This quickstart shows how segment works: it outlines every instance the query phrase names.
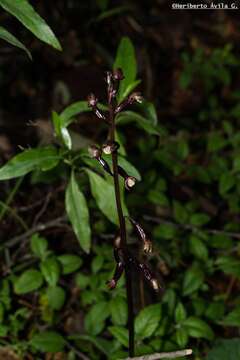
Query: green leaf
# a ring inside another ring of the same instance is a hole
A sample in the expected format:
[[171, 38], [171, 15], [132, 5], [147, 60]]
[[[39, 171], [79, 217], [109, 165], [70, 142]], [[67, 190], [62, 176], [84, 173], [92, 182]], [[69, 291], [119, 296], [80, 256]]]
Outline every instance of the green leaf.
[[50, 286], [56, 286], [60, 276], [60, 267], [56, 259], [57, 258], [52, 257], [50, 258], [48, 258], [40, 264], [41, 271], [45, 279]]
[[76, 281], [76, 285], [81, 289], [85, 289], [87, 287], [91, 280], [90, 281], [90, 276], [88, 276], [84, 274], [80, 273], [79, 272], [76, 276], [75, 281]]
[[209, 340], [213, 340], [214, 336], [214, 334], [212, 330], [208, 324], [204, 321], [198, 318], [194, 317], [188, 317], [183, 323], [184, 328], [187, 330], [188, 334], [190, 337], [199, 338], [204, 338]]
[[43, 352], [53, 352], [53, 353], [62, 351], [63, 350], [65, 345], [65, 341], [64, 339], [59, 333], [51, 331], [46, 331], [38, 334], [35, 334], [33, 337], [30, 341], [30, 345], [36, 349], [37, 350]]
[[176, 341], [180, 348], [184, 348], [187, 345], [188, 341], [188, 334], [186, 330], [187, 329], [181, 328], [179, 328], [176, 332]]
[[85, 317], [84, 321], [84, 325], [87, 332], [92, 335], [97, 335], [101, 332], [104, 327], [104, 322], [109, 315], [110, 313], [109, 305], [107, 302], [103, 301], [92, 306], [92, 307]]
[[235, 184], [235, 176], [232, 174], [228, 172], [223, 174], [222, 174], [220, 178], [219, 185], [219, 193], [222, 195], [226, 194]]
[[120, 125], [133, 122], [141, 129], [142, 129], [147, 133], [151, 135], [159, 135], [163, 134], [163, 130], [157, 125], [152, 124], [152, 122], [148, 119], [137, 113], [132, 111], [125, 111], [120, 113], [119, 113], [116, 118], [116, 122]]
[[[134, 177], [139, 181], [141, 181], [141, 176], [139, 172], [125, 157], [121, 156], [118, 157], [118, 162], [121, 167], [125, 170], [127, 174]], [[111, 166], [112, 164], [112, 160], [108, 158], [110, 157], [106, 155], [104, 155], [103, 157]]]
[[59, 286], [52, 286], [54, 287], [49, 287], [46, 292], [49, 306], [54, 310], [60, 310], [63, 306], [66, 298], [66, 294], [64, 289]]
[[135, 81], [128, 85], [124, 91], [122, 95], [122, 99], [126, 98], [141, 82], [141, 80], [135, 80]]
[[[92, 194], [95, 199], [98, 206], [105, 216], [113, 223], [117, 225], [118, 225], [118, 218], [116, 206], [115, 201], [115, 197], [114, 186], [108, 182], [103, 178], [94, 172], [90, 170], [86, 170], [87, 173], [89, 177], [91, 189]], [[127, 210], [125, 205], [123, 201], [123, 211], [124, 215], [127, 215]]]
[[127, 309], [127, 305], [126, 301], [123, 297], [119, 296], [118, 296], [111, 299], [110, 304], [111, 318], [114, 325], [126, 325], [127, 321], [128, 313]]
[[54, 34], [50, 28], [29, 3], [27, 0], [0, 0], [0, 4], [6, 11], [10, 13], [14, 16], [28, 29], [37, 37], [44, 42], [50, 45], [56, 49], [61, 51], [61, 46]]
[[101, 255], [99, 255], [95, 257], [94, 258], [91, 264], [91, 268], [93, 273], [96, 274], [97, 274], [102, 267], [104, 263], [105, 260], [103, 256]]
[[56, 112], [52, 112], [52, 118], [54, 126], [55, 133], [56, 135], [65, 146], [70, 150], [72, 149], [72, 142], [71, 137], [68, 130], [64, 125], [62, 119]]
[[0, 26], [0, 38], [6, 41], [12, 45], [21, 49], [25, 51], [30, 59], [32, 60], [32, 57], [30, 52], [25, 46], [25, 45], [20, 42], [17, 38], [4, 28]]
[[58, 255], [58, 260], [61, 264], [63, 269], [63, 274], [66, 275], [71, 273], [74, 272], [79, 269], [82, 264], [82, 259], [78, 256], [76, 255], [67, 254], [59, 256]]
[[70, 105], [63, 110], [60, 115], [60, 116], [62, 120], [61, 126], [66, 127], [72, 122], [72, 118], [79, 114], [79, 113], [92, 111], [91, 110], [91, 108], [89, 108], [88, 103], [87, 101], [79, 101]]
[[0, 180], [6, 180], [19, 177], [25, 175], [30, 172], [37, 168], [43, 170], [43, 171], [48, 170], [56, 166], [60, 160], [60, 156], [56, 148], [50, 147], [46, 147], [44, 148], [39, 148], [26, 150], [19, 154], [14, 157], [2, 167], [0, 169]]
[[78, 240], [80, 245], [85, 252], [89, 254], [91, 243], [91, 231], [89, 223], [89, 213], [87, 203], [85, 198], [83, 194], [80, 190], [77, 184], [75, 177], [74, 172], [72, 172], [70, 181], [66, 190], [65, 203], [66, 210], [70, 221], [73, 227], [74, 232]]
[[205, 316], [215, 322], [217, 322], [223, 317], [225, 310], [225, 306], [223, 302], [213, 302], [209, 304], [205, 310]]
[[175, 319], [176, 323], [180, 323], [184, 320], [186, 319], [186, 311], [182, 303], [180, 301], [177, 305], [177, 306], [175, 310]]
[[221, 149], [226, 146], [227, 142], [224, 137], [223, 135], [218, 132], [210, 132], [208, 138], [208, 143], [207, 148], [208, 152], [215, 152]]
[[195, 257], [200, 259], [202, 260], [206, 260], [208, 257], [208, 249], [207, 247], [201, 239], [194, 235], [192, 235], [189, 240], [190, 250], [190, 251]]
[[210, 238], [209, 245], [215, 248], [225, 249], [226, 248], [231, 248], [233, 246], [233, 242], [231, 238], [228, 236], [224, 234], [216, 234], [211, 237]]
[[135, 329], [137, 337], [141, 339], [147, 338], [151, 336], [153, 334], [157, 327], [160, 321], [161, 317], [161, 313], [162, 313], [160, 304], [154, 304], [144, 308], [144, 309], [140, 311], [135, 320]]
[[123, 37], [118, 47], [117, 52], [116, 59], [113, 67], [114, 69], [121, 68], [123, 72], [125, 78], [120, 83], [120, 85], [118, 95], [118, 100], [119, 102], [123, 100], [123, 96], [126, 91], [126, 90], [131, 84], [135, 82], [136, 78], [137, 70], [137, 66], [134, 47], [131, 41], [128, 37]]
[[43, 283], [43, 279], [41, 274], [39, 271], [32, 269], [28, 269], [20, 275], [20, 276], [16, 281], [14, 285], [14, 289], [16, 294], [20, 294], [19, 295], [28, 293], [36, 290], [41, 287]]
[[216, 263], [219, 269], [225, 273], [229, 275], [233, 275], [239, 278], [240, 278], [240, 261], [237, 259], [231, 256], [222, 256], [217, 259]]
[[183, 205], [177, 201], [174, 201], [173, 204], [173, 211], [174, 217], [177, 222], [181, 224], [187, 223], [188, 219], [188, 213]]
[[46, 239], [42, 237], [39, 236], [39, 234], [36, 234], [32, 235], [30, 242], [31, 249], [34, 254], [40, 258], [43, 258], [47, 251], [48, 245], [48, 243]]
[[202, 226], [208, 223], [210, 219], [208, 215], [203, 213], [195, 213], [197, 214], [193, 214], [190, 218], [190, 224], [194, 226]]
[[226, 339], [218, 341], [213, 348], [208, 354], [206, 360], [235, 360], [240, 359], [240, 342], [239, 338], [231, 339]]
[[240, 325], [240, 306], [237, 307], [225, 316], [225, 317], [221, 323], [225, 326], [235, 326], [239, 327]]
[[183, 295], [185, 296], [190, 295], [194, 292], [198, 290], [202, 285], [204, 281], [204, 275], [202, 271], [198, 268], [196, 267], [192, 267], [186, 271], [184, 276], [183, 283]]
[[[84, 335], [77, 334], [75, 335], [71, 335], [67, 337], [71, 340], [81, 340], [88, 341], [91, 343], [99, 350], [108, 357], [109, 359], [112, 348], [112, 343], [109, 341], [99, 337], [88, 335], [82, 334]], [[70, 360], [69, 358], [68, 360]]]
[[161, 224], [157, 226], [156, 226], [154, 230], [154, 235], [159, 238], [170, 239], [174, 238], [176, 234], [176, 227], [170, 224]]
[[119, 341], [119, 343], [126, 347], [128, 347], [128, 330], [126, 328], [118, 326], [112, 326], [108, 327], [109, 332]]

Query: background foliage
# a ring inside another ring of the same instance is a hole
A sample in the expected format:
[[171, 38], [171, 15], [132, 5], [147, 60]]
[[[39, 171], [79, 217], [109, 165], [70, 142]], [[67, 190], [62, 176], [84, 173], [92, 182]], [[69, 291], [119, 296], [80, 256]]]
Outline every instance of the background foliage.
[[[193, 15], [190, 22], [186, 13], [172, 30], [170, 24], [175, 18], [174, 12], [164, 10], [164, 2], [123, 5], [106, 1], [92, 1], [87, 5], [73, 1], [58, 1], [53, 5], [34, 4], [34, 10], [26, 0], [19, 8], [19, 1], [0, 0], [2, 7], [0, 37], [33, 56], [33, 62], [21, 51], [2, 42], [0, 84], [2, 92], [0, 117], [1, 185], [0, 220], [1, 249], [0, 333], [3, 357], [38, 359], [77, 359], [83, 354], [92, 359], [118, 359], [127, 355], [127, 308], [123, 279], [112, 293], [105, 286], [113, 271], [112, 241], [116, 233], [117, 220], [111, 179], [103, 173], [87, 155], [86, 146], [105, 137], [105, 126], [90, 114], [85, 98], [94, 89], [103, 104], [103, 70], [121, 65], [126, 77], [120, 90], [120, 101], [136, 87], [142, 91], [146, 99], [144, 103], [119, 115], [117, 136], [121, 145], [121, 166], [138, 180], [135, 191], [127, 196], [125, 207], [147, 230], [154, 242], [151, 264], [163, 288], [159, 295], [154, 294], [136, 272], [134, 284], [136, 319], [137, 354], [174, 350], [185, 347], [193, 347], [195, 359], [239, 359], [238, 329], [240, 324], [239, 281], [240, 273], [239, 244], [239, 190], [238, 180], [240, 168], [239, 105], [239, 53], [236, 41], [238, 33], [235, 17], [220, 10], [208, 15], [201, 24]], [[129, 240], [135, 253], [139, 250], [135, 235], [129, 226]], [[38, 38], [64, 52], [56, 52], [34, 38], [26, 28]], [[218, 25], [211, 27], [212, 15]], [[58, 41], [47, 23], [55, 30]], [[185, 39], [186, 28], [190, 36]], [[165, 24], [164, 15], [170, 21]], [[22, 24], [17, 23], [13, 14]]]

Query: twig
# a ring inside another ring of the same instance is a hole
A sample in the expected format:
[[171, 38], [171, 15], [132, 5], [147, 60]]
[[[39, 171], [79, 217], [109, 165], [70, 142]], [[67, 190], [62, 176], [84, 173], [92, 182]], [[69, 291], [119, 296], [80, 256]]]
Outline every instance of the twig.
[[53, 193], [49, 192], [46, 197], [43, 204], [42, 208], [40, 210], [36, 215], [33, 222], [33, 226], [37, 226], [36, 225], [39, 221], [39, 220], [46, 210], [51, 198], [52, 194]]
[[172, 359], [180, 357], [187, 356], [192, 354], [192, 349], [184, 349], [186, 350], [182, 350], [173, 352], [169, 352], [155, 353], [155, 354], [139, 356], [140, 357], [129, 358], [129, 357], [123, 360], [153, 360], [168, 359]]
[[66, 340], [66, 345], [69, 349], [73, 351], [78, 358], [84, 360], [90, 360], [90, 358], [81, 352], [77, 349], [71, 344], [67, 341]]
[[30, 229], [24, 233], [20, 235], [16, 236], [9, 240], [0, 247], [0, 251], [1, 251], [5, 248], [10, 248], [14, 246], [20, 242], [34, 234], [36, 232], [43, 231], [49, 228], [61, 225], [61, 223], [67, 219], [66, 215], [59, 217], [52, 220], [48, 222], [40, 224], [38, 224], [34, 227]]
[[[189, 224], [179, 224], [166, 220], [161, 219], [157, 217], [147, 216], [149, 215], [144, 215], [144, 219], [154, 222], [158, 224], [166, 224], [174, 226], [174, 227], [183, 229], [188, 230], [197, 231], [201, 229], [197, 227]], [[205, 232], [211, 234], [220, 234], [228, 236], [235, 238], [240, 239], [240, 233], [224, 231], [225, 230], [211, 229], [204, 229]]]
[[13, 188], [10, 192], [5, 202], [6, 207], [3, 206], [1, 210], [0, 211], [0, 221], [4, 219], [3, 218], [5, 214], [8, 210], [7, 206], [9, 206], [13, 199], [21, 184], [23, 180], [23, 177], [20, 177], [16, 182]]
[[[27, 230], [28, 228], [27, 224], [25, 222], [16, 212], [16, 211], [6, 204], [0, 200], [0, 207], [1, 205], [4, 210], [5, 211], [8, 211], [13, 218], [21, 225], [24, 230]], [[4, 211], [3, 215], [6, 213]]]

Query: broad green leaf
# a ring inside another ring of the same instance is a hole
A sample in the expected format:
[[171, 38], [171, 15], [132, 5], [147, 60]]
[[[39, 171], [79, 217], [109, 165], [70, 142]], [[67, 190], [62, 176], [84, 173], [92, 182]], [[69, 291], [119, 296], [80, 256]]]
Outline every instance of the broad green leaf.
[[[211, 302], [205, 309], [205, 316], [210, 319], [216, 323], [223, 318], [223, 317], [225, 310], [225, 304], [222, 302]], [[240, 317], [239, 315], [239, 319], [240, 321]]]
[[69, 150], [71, 150], [72, 146], [72, 142], [71, 137], [68, 130], [63, 123], [62, 119], [56, 112], [52, 112], [52, 118], [54, 126], [55, 133], [56, 135]]
[[141, 82], [141, 80], [135, 80], [135, 81], [128, 85], [124, 91], [122, 95], [122, 99], [126, 98]]
[[107, 328], [110, 332], [123, 346], [128, 347], [128, 331], [125, 327], [115, 326], [111, 326]]
[[78, 240], [80, 245], [85, 252], [89, 253], [91, 244], [91, 232], [89, 222], [89, 213], [87, 203], [85, 198], [83, 194], [80, 190], [77, 184], [74, 172], [72, 172], [71, 177], [66, 192], [65, 201], [65, 205], [68, 216], [71, 223], [73, 227], [74, 232]]
[[184, 348], [187, 345], [189, 336], [188, 335], [187, 330], [183, 328], [179, 328], [178, 330], [177, 328], [176, 335], [176, 341], [180, 348]]
[[213, 348], [208, 354], [206, 360], [235, 360], [240, 359], [240, 339], [238, 338], [235, 338], [231, 339], [227, 339], [221, 340], [217, 342], [216, 343]]
[[240, 306], [237, 307], [225, 316], [225, 317], [221, 323], [225, 326], [235, 326], [239, 327], [240, 325]]
[[179, 202], [178, 201], [174, 201], [173, 204], [173, 211], [174, 217], [177, 222], [181, 224], [187, 223], [188, 219], [188, 213], [184, 206]]
[[222, 195], [226, 194], [235, 184], [235, 176], [229, 172], [225, 172], [227, 173], [222, 174], [220, 178], [219, 185], [219, 193]]
[[63, 337], [58, 333], [53, 331], [46, 331], [34, 335], [30, 341], [30, 345], [39, 351], [40, 351], [44, 353], [49, 352], [53, 352], [53, 353], [62, 351], [63, 350], [65, 345], [65, 341]]
[[89, 284], [91, 280], [90, 276], [88, 276], [82, 273], [78, 273], [76, 276], [75, 281], [76, 281], [76, 285], [81, 289], [85, 289]]
[[58, 260], [61, 264], [63, 269], [63, 274], [66, 275], [71, 273], [74, 272], [79, 269], [82, 264], [82, 259], [78, 256], [77, 255], [65, 254], [66, 255], [62, 255], [58, 256]]
[[[89, 177], [91, 189], [92, 194], [95, 199], [98, 206], [105, 216], [113, 223], [117, 225], [118, 225], [118, 218], [116, 206], [115, 201], [115, 197], [114, 186], [113, 184], [108, 182], [103, 178], [94, 172], [90, 170], [86, 170], [87, 173]], [[123, 207], [123, 211], [124, 215], [127, 215], [127, 210], [125, 205], [122, 201]]]
[[144, 309], [140, 311], [135, 320], [135, 329], [137, 337], [141, 339], [147, 338], [151, 336], [153, 334], [157, 327], [160, 321], [161, 317], [161, 313], [162, 313], [160, 304], [154, 304], [144, 308]]
[[113, 67], [114, 69], [121, 68], [123, 72], [125, 78], [120, 83], [120, 85], [118, 95], [118, 100], [119, 102], [123, 100], [123, 96], [126, 91], [126, 90], [131, 84], [135, 82], [136, 78], [137, 70], [137, 66], [134, 47], [131, 41], [128, 37], [123, 37], [118, 47], [117, 52], [116, 59]]
[[62, 124], [60, 124], [64, 127], [66, 127], [72, 122], [72, 118], [80, 113], [84, 112], [88, 112], [91, 111], [91, 110], [88, 105], [87, 101], [79, 101], [72, 104], [67, 107], [61, 112], [60, 116], [62, 120]]
[[232, 256], [222, 256], [217, 259], [216, 263], [219, 269], [225, 273], [229, 275], [233, 275], [239, 278], [240, 278], [240, 260]]
[[214, 334], [212, 330], [208, 324], [204, 321], [198, 318], [194, 317], [188, 317], [183, 323], [184, 328], [187, 330], [189, 336], [196, 338], [204, 338], [209, 340], [213, 340], [214, 336]]
[[0, 4], [6, 11], [10, 13], [14, 16], [28, 29], [37, 37], [44, 42], [50, 45], [56, 49], [61, 51], [61, 46], [59, 42], [50, 28], [46, 23], [34, 9], [27, 0], [0, 0]]
[[50, 257], [43, 261], [40, 265], [41, 271], [45, 279], [50, 286], [56, 286], [60, 276], [60, 267], [55, 257]]
[[30, 172], [37, 168], [38, 168], [44, 171], [52, 168], [56, 166], [60, 160], [60, 156], [56, 148], [50, 147], [46, 147], [44, 148], [39, 148], [26, 150], [19, 154], [14, 157], [2, 167], [0, 169], [0, 180], [6, 180], [19, 177], [25, 175]]
[[25, 294], [36, 290], [42, 286], [43, 282], [43, 278], [40, 272], [36, 270], [32, 269], [28, 269], [20, 275], [20, 277], [15, 281], [14, 285], [14, 289], [17, 294], [22, 295], [20, 294]]
[[97, 335], [101, 332], [104, 327], [104, 323], [106, 319], [110, 314], [109, 304], [107, 302], [103, 301], [92, 306], [90, 310], [86, 315], [84, 321], [85, 328], [88, 333], [92, 335]]
[[35, 234], [33, 235], [32, 236], [30, 242], [31, 249], [34, 254], [40, 258], [44, 257], [45, 253], [46, 254], [48, 246], [48, 243], [46, 239], [44, 238], [39, 236], [39, 234]]
[[141, 129], [142, 129], [147, 133], [151, 135], [158, 135], [158, 136], [163, 134], [166, 132], [158, 125], [153, 125], [153, 124], [150, 120], [143, 116], [135, 112], [131, 111], [126, 111], [119, 113], [116, 118], [116, 122], [120, 125], [121, 125], [133, 122]]
[[103, 255], [99, 255], [95, 257], [94, 258], [91, 264], [91, 269], [94, 274], [97, 274], [100, 270], [104, 264], [104, 259]]
[[206, 260], [208, 257], [208, 248], [200, 238], [194, 235], [192, 235], [189, 240], [190, 250], [190, 251], [195, 257], [200, 259], [202, 260]]
[[60, 310], [63, 306], [66, 298], [66, 294], [64, 289], [59, 286], [53, 286], [48, 288], [46, 293], [48, 301], [49, 306], [54, 310]]
[[127, 321], [127, 313], [128, 313], [127, 309], [127, 305], [126, 301], [123, 297], [119, 296], [115, 296], [117, 297], [112, 298], [110, 302], [111, 319], [114, 325], [126, 325]]
[[223, 249], [231, 248], [233, 246], [233, 242], [232, 238], [224, 234], [219, 233], [221, 234], [216, 234], [209, 238], [209, 244], [211, 247]]
[[71, 340], [81, 340], [88, 341], [91, 343], [99, 350], [108, 357], [109, 359], [112, 348], [112, 343], [109, 341], [99, 337], [88, 335], [83, 335], [78, 334], [74, 335], [70, 335], [68, 338]]
[[180, 302], [179, 302], [176, 307], [175, 312], [175, 319], [176, 323], [180, 323], [184, 320], [186, 319], [186, 311], [182, 303]]
[[199, 226], [199, 227], [204, 225], [208, 223], [210, 219], [208, 215], [203, 213], [197, 213], [193, 214], [190, 218], [190, 224], [194, 226]]
[[202, 271], [198, 268], [196, 267], [192, 267], [186, 271], [184, 276], [183, 283], [183, 295], [189, 295], [198, 290], [202, 285], [204, 281], [204, 275]]
[[176, 227], [175, 227], [171, 224], [161, 224], [157, 226], [156, 226], [154, 230], [154, 235], [159, 238], [170, 239], [174, 238], [176, 235]]
[[0, 26], [0, 38], [6, 41], [12, 45], [21, 49], [25, 51], [30, 59], [32, 60], [32, 57], [30, 51], [26, 48], [24, 44], [23, 44], [13, 35], [7, 30], [3, 27]]

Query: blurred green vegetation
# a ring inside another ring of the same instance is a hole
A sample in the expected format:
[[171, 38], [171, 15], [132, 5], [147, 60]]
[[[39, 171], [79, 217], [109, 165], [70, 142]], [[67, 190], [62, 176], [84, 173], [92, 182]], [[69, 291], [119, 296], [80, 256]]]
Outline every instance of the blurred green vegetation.
[[[163, 288], [157, 296], [140, 277], [138, 273], [134, 274], [136, 355], [175, 350], [187, 347], [193, 348], [195, 360], [239, 359], [240, 343], [239, 337], [240, 315], [239, 286], [240, 270], [239, 179], [240, 165], [240, 137], [239, 133], [240, 95], [238, 87], [239, 67], [239, 55], [235, 44], [226, 43], [221, 46], [198, 46], [191, 49], [182, 49], [173, 90], [166, 116], [160, 114], [158, 86], [153, 97], [118, 115], [117, 136], [120, 144], [121, 166], [131, 175], [138, 179], [135, 189], [124, 198], [125, 213], [129, 212], [146, 230], [155, 245], [150, 259], [151, 267]], [[54, 138], [47, 146], [43, 144], [11, 156], [0, 168], [0, 178], [3, 189], [0, 205], [0, 216], [3, 226], [0, 248], [2, 255], [0, 301], [0, 343], [4, 349], [12, 348], [19, 358], [50, 359], [50, 353], [59, 353], [60, 359], [75, 360], [81, 352], [91, 360], [127, 358], [127, 309], [124, 278], [113, 292], [105, 287], [113, 272], [114, 264], [112, 252], [112, 242], [116, 234], [116, 214], [112, 182], [87, 154], [86, 148], [98, 138], [91, 128], [98, 127], [99, 138], [104, 138], [106, 129], [100, 122], [95, 123], [83, 97], [52, 112], [51, 121]], [[136, 55], [135, 40], [122, 35], [110, 53], [110, 65], [122, 67], [126, 78], [120, 92], [120, 99], [124, 98], [135, 88], [144, 90], [146, 80], [136, 68], [140, 57]], [[95, 1], [91, 14], [92, 22], [115, 21], [115, 16], [122, 18], [129, 9], [123, 5], [112, 7], [110, 1]], [[139, 247], [133, 231], [129, 226], [128, 237], [132, 252], [138, 253]], [[30, 207], [40, 201], [41, 207]], [[109, 66], [104, 55], [105, 67]], [[23, 207], [30, 208], [24, 214]]]

